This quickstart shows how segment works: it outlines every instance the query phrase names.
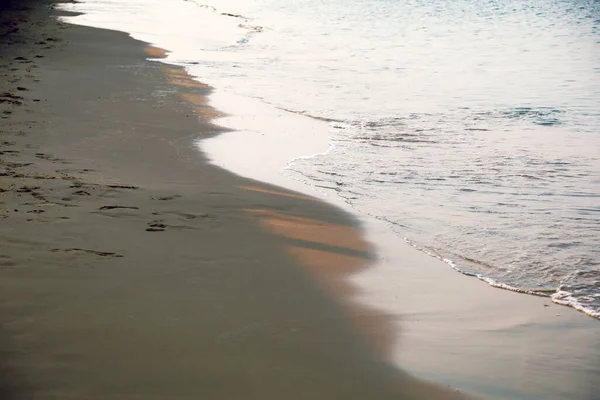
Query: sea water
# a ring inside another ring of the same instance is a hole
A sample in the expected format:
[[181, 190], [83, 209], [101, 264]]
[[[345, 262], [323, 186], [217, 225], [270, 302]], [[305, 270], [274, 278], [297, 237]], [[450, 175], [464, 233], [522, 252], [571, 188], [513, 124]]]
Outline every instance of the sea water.
[[325, 154], [290, 160], [284, 174], [341, 197], [358, 211], [388, 222], [400, 239], [446, 262], [453, 268], [503, 288], [549, 296], [556, 302], [569, 305], [600, 318], [600, 2], [592, 0], [360, 0], [88, 0], [65, 8], [88, 13], [74, 19], [83, 24], [128, 31], [134, 36], [173, 51], [167, 61], [186, 66], [193, 75], [217, 89], [260, 100], [270, 106], [329, 121], [331, 148]]

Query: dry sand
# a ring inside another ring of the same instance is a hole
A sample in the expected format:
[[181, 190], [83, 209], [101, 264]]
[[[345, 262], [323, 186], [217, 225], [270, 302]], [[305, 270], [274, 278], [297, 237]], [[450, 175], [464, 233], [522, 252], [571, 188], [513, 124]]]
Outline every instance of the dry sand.
[[193, 146], [194, 140], [223, 131], [206, 120], [219, 114], [203, 101], [211, 88], [191, 81], [182, 71], [145, 60], [148, 54], [161, 55], [122, 33], [65, 25], [48, 20], [47, 1], [17, 1], [16, 11], [3, 3], [2, 18], [0, 118], [0, 393], [2, 399], [336, 399], [340, 398], [415, 399], [464, 399], [463, 394], [414, 379], [387, 362], [393, 328], [380, 312], [343, 301], [356, 289], [344, 278], [368, 266], [375, 256], [352, 217], [340, 209], [316, 199], [237, 176], [210, 165]]

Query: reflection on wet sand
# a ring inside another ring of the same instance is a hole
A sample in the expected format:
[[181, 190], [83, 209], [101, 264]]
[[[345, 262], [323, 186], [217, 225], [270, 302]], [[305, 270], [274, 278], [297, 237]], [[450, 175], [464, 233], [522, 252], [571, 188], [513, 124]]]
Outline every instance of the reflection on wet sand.
[[[180, 93], [181, 98], [188, 103], [194, 106], [197, 115], [205, 120], [211, 120], [225, 116], [225, 114], [210, 106], [207, 95], [209, 91], [214, 89], [210, 86], [199, 82], [195, 80], [183, 69], [170, 67], [164, 67], [163, 70], [169, 84], [183, 88], [197, 90], [201, 93], [193, 92], [184, 92]], [[155, 58], [162, 58], [166, 57], [167, 52], [160, 53], [153, 47], [149, 46], [145, 49], [145, 53]]]
[[254, 186], [240, 186], [239, 188], [255, 192], [268, 194], [272, 194], [287, 197], [295, 198], [303, 200], [314, 201], [318, 202], [322, 200], [319, 199], [302, 195], [291, 193], [289, 193], [261, 188]]
[[168, 83], [175, 86], [205, 90], [213, 89], [209, 85], [201, 83], [192, 79], [186, 71], [182, 69], [165, 67], [164, 71], [167, 77]]
[[155, 58], [166, 58], [169, 52], [161, 48], [153, 46], [145, 46], [144, 50], [146, 54], [150, 57]]
[[393, 346], [396, 335], [390, 322], [390, 318], [379, 311], [357, 303], [352, 300], [358, 289], [349, 280], [351, 276], [367, 268], [374, 258], [371, 246], [362, 239], [359, 228], [304, 217], [300, 217], [266, 210], [254, 209], [246, 211], [251, 215], [259, 218], [263, 227], [270, 232], [286, 239], [285, 250], [304, 267], [309, 276], [319, 284], [330, 296], [343, 305], [345, 317], [350, 319], [357, 330], [368, 339], [369, 344], [374, 348], [379, 358], [383, 360], [387, 359]]

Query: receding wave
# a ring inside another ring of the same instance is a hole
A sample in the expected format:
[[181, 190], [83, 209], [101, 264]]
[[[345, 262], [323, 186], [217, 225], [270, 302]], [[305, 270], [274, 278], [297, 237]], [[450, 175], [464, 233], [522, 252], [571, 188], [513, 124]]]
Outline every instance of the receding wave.
[[[474, 277], [494, 287], [515, 292], [520, 293], [550, 298], [554, 303], [571, 307], [588, 315], [594, 318], [600, 319], [600, 295], [592, 291], [585, 285], [581, 286], [575, 285], [562, 285], [556, 289], [532, 289], [524, 288], [503, 283], [483, 274], [469, 271], [460, 267], [461, 262], [486, 265], [486, 263], [467, 257], [463, 257], [456, 255], [456, 259], [447, 258], [441, 255], [434, 250], [418, 245], [405, 237], [405, 242], [416, 249], [442, 261], [458, 272], [467, 276]], [[600, 278], [600, 271], [592, 271], [590, 272]], [[494, 268], [490, 264], [486, 266]], [[600, 286], [600, 280], [596, 281]]]
[[482, 113], [466, 109], [452, 114], [415, 113], [400, 117], [331, 122], [334, 148], [324, 156], [316, 156], [308, 162], [299, 161], [290, 166], [289, 173], [323, 188], [334, 191], [357, 210], [389, 222], [395, 232], [413, 246], [441, 260], [462, 274], [475, 277], [495, 287], [527, 294], [549, 297], [555, 303], [569, 306], [600, 319], [600, 249], [595, 245], [600, 234], [599, 207], [592, 202], [600, 195], [600, 184], [597, 173], [600, 164], [592, 151], [586, 151], [590, 144], [584, 136], [575, 135], [557, 125], [539, 124], [539, 118], [563, 118], [569, 122], [569, 113], [555, 108], [517, 108]]
[[251, 38], [253, 34], [261, 32], [264, 30], [264, 27], [259, 25], [254, 25], [248, 24], [250, 19], [243, 15], [235, 13], [230, 12], [220, 11], [217, 7], [210, 5], [204, 4], [198, 1], [194, 0], [182, 0], [194, 4], [201, 8], [209, 9], [216, 14], [226, 17], [238, 19], [244, 22], [238, 23], [238, 27], [247, 30], [247, 34], [237, 40], [237, 44], [243, 44], [247, 43]]
[[550, 107], [515, 107], [515, 108], [479, 113], [475, 114], [475, 119], [504, 118], [504, 119], [513, 120], [527, 121], [537, 125], [546, 126], [556, 126], [562, 124], [561, 116], [565, 114], [565, 111]]

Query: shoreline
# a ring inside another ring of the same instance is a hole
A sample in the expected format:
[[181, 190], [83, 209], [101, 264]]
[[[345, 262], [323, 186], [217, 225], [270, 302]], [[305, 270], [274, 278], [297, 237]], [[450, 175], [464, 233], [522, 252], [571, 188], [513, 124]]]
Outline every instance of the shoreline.
[[[211, 154], [216, 164], [233, 172], [251, 179], [255, 178], [294, 190], [306, 192], [307, 188], [301, 181], [282, 176], [280, 169], [286, 170], [297, 160], [328, 152], [331, 148], [328, 140], [323, 141], [329, 134], [325, 120], [318, 117], [306, 117], [301, 113], [275, 107], [257, 98], [248, 98], [231, 93], [231, 87], [224, 85], [230, 88], [226, 91], [221, 89], [213, 92], [210, 101], [216, 109], [224, 111], [227, 115], [217, 115], [219, 125], [228, 127], [228, 131], [215, 140], [202, 140], [199, 148]], [[136, 25], [125, 18], [114, 22], [106, 22], [106, 15], [99, 19], [103, 14], [102, 2], [91, 2], [90, 3], [90, 14], [82, 14], [71, 20], [70, 23], [93, 26], [114, 28], [131, 33], [133, 38], [150, 41], [155, 40], [163, 44], [169, 43], [175, 50], [175, 56], [164, 62], [171, 62], [191, 70], [198, 63], [181, 57], [182, 47], [178, 47], [170, 38], [165, 39], [162, 28], [155, 31], [141, 28], [136, 30]], [[489, 276], [469, 272], [457, 267], [455, 263], [462, 259], [459, 255], [449, 260], [423, 249], [419, 246], [412, 246], [443, 261], [450, 267], [467, 276], [474, 276], [491, 286], [520, 293], [546, 296], [532, 287], [517, 288], [497, 281]], [[558, 291], [550, 297], [554, 303], [571, 307], [592, 317], [598, 319], [594, 312], [586, 309], [570, 298], [567, 292]], [[308, 140], [293, 130], [313, 133]], [[333, 193], [329, 198], [335, 203], [345, 205], [343, 200], [332, 199], [337, 196]], [[262, 159], [259, 163], [255, 162], [253, 154], [260, 154]], [[322, 193], [315, 190], [309, 194], [321, 197]], [[351, 207], [351, 213], [363, 213], [355, 207]], [[244, 149], [238, 149], [238, 143], [243, 143]], [[198, 76], [197, 81], [203, 81], [203, 76]], [[77, 5], [66, 9], [77, 9]], [[471, 262], [466, 257], [463, 262]], [[303, 128], [294, 128], [301, 124]], [[212, 12], [219, 13], [215, 8]], [[291, 143], [286, 143], [289, 137]], [[162, 35], [155, 34], [162, 31]], [[255, 118], [258, 113], [261, 117]], [[264, 153], [266, 147], [269, 151]]]
[[[344, 210], [355, 218], [367, 241], [373, 246], [371, 264], [365, 268], [348, 268], [347, 277], [352, 290], [339, 290], [331, 286], [329, 290], [350, 305], [371, 308], [387, 316], [384, 323], [396, 327], [383, 339], [373, 338], [374, 342], [383, 341], [387, 350], [379, 353], [394, 365], [424, 379], [467, 390], [480, 396], [496, 398], [588, 398], [592, 392], [593, 377], [600, 369], [594, 364], [600, 353], [592, 351], [600, 341], [600, 327], [596, 319], [569, 306], [551, 302], [549, 298], [504, 289], [455, 271], [443, 261], [404, 243], [398, 245], [399, 237], [390, 231], [388, 224], [360, 213], [342, 200], [281, 174], [282, 169], [276, 166], [285, 152], [275, 131], [245, 128], [251, 110], [272, 107], [264, 104], [255, 105], [253, 99], [234, 114], [234, 106], [227, 106], [223, 133], [209, 139], [213, 163], [243, 177], [273, 184], [318, 198]], [[267, 122], [261, 121], [262, 126], [292, 124], [297, 117], [316, 126], [325, 122], [274, 108], [261, 115]], [[317, 281], [325, 280], [318, 271], [325, 268], [324, 263], [319, 266], [318, 255], [294, 255], [310, 267]], [[220, 97], [215, 103], [225, 108], [226, 101], [236, 97], [235, 104], [245, 104], [238, 96], [216, 91], [209, 98]], [[290, 221], [268, 215], [266, 225], [275, 232]], [[461, 331], [461, 335], [442, 339], [432, 336], [441, 326], [448, 332]], [[411, 286], [415, 281], [435, 294], [425, 298]], [[409, 280], [412, 284], [387, 286], [381, 281], [392, 277], [399, 282]], [[532, 371], [513, 373], [523, 363], [522, 358], [535, 367]], [[252, 148], [241, 161], [242, 154], [230, 151], [235, 145]], [[489, 349], [497, 349], [500, 342], [505, 354], [495, 353], [490, 360]], [[251, 143], [262, 133], [266, 136], [258, 146]], [[280, 150], [275, 161], [268, 159], [274, 148]], [[460, 362], [463, 376], [454, 372], [455, 362]], [[414, 297], [420, 300], [417, 307], [404, 308], [404, 304], [413, 304]], [[409, 271], [397, 271], [397, 266], [407, 264]], [[406, 315], [410, 317], [398, 327], [397, 321]], [[481, 348], [470, 349], [469, 343], [478, 343]], [[571, 363], [582, 357], [585, 361], [577, 365]], [[383, 295], [377, 293], [382, 287], [389, 291]], [[409, 292], [407, 297], [390, 291]], [[534, 388], [528, 388], [524, 381], [533, 382]], [[217, 126], [223, 114], [216, 113]], [[556, 331], [564, 332], [562, 337], [554, 337]], [[409, 341], [404, 336], [406, 331], [411, 331]], [[524, 352], [515, 352], [513, 348], [528, 349]], [[552, 364], [539, 368], [548, 360], [552, 360]], [[430, 269], [423, 273], [417, 269], [423, 267]], [[394, 345], [401, 338], [402, 346]], [[543, 337], [545, 344], [536, 343]], [[298, 143], [300, 138], [293, 138], [292, 142]], [[439, 358], [445, 359], [445, 363], [439, 364]], [[508, 331], [509, 338], [501, 336]], [[485, 374], [494, 371], [494, 377]], [[388, 260], [395, 259], [396, 265]]]
[[350, 397], [463, 399], [465, 395], [410, 377], [381, 359], [390, 339], [386, 318], [375, 310], [342, 303], [329, 293], [350, 294], [356, 290], [344, 280], [348, 274], [369, 264], [373, 256], [353, 216], [329, 204], [264, 183], [242, 178], [208, 164], [192, 145], [195, 138], [223, 131], [205, 120], [216, 111], [180, 98], [182, 94], [204, 99], [211, 88], [187, 80], [172, 67], [170, 73], [157, 63], [146, 60], [145, 45], [119, 32], [72, 26], [53, 21], [42, 7], [31, 16], [22, 15], [21, 30], [1, 54], [10, 79], [4, 82], [3, 124], [2, 131], [2, 203], [0, 291], [1, 352], [6, 355], [0, 370], [10, 383], [0, 389], [9, 398], [55, 399], [101, 397], [119, 399], [148, 398], [190, 399], [205, 396], [212, 398], [323, 398]]
[[[0, 235], [3, 249], [0, 312], [8, 367], [23, 376], [19, 399], [36, 387], [35, 398], [80, 398], [95, 394], [119, 398], [188, 398], [192, 393], [227, 398], [253, 386], [255, 396], [290, 396], [287, 390], [317, 384], [319, 396], [373, 394], [386, 398], [451, 398], [462, 395], [407, 377], [402, 371], [451, 387], [458, 387], [495, 398], [543, 399], [589, 399], [595, 392], [599, 336], [597, 322], [571, 309], [556, 317], [557, 306], [492, 288], [460, 275], [412, 248], [400, 246], [384, 225], [299, 193], [240, 177], [206, 164], [193, 145], [198, 137], [220, 133], [224, 130], [201, 121], [220, 113], [207, 106], [208, 85], [187, 82], [176, 69], [147, 60], [147, 46], [123, 33], [63, 25], [56, 33], [67, 37], [36, 62], [37, 68], [18, 68], [29, 81], [23, 104], [2, 120], [11, 124], [9, 148], [2, 148], [17, 182], [25, 184], [0, 194], [19, 205], [19, 212], [9, 212]], [[192, 104], [178, 95], [190, 89], [196, 96]], [[288, 382], [277, 387], [268, 387], [266, 378]], [[331, 272], [324, 263], [349, 267]], [[316, 373], [329, 374], [336, 377], [324, 382]], [[208, 375], [198, 388], [198, 371]], [[341, 370], [348, 358], [358, 363]], [[248, 261], [259, 277], [247, 273]], [[195, 360], [194, 353], [214, 362]], [[174, 394], [173, 381], [183, 386]]]

